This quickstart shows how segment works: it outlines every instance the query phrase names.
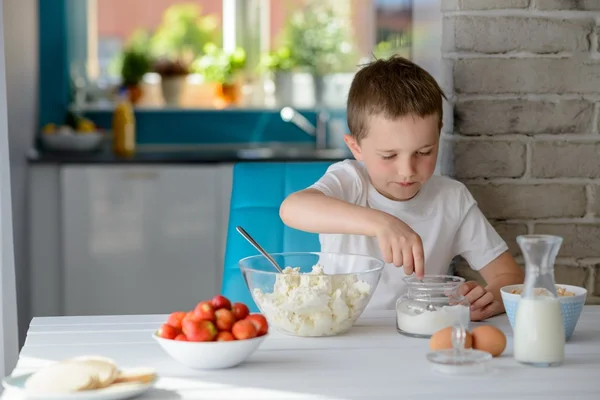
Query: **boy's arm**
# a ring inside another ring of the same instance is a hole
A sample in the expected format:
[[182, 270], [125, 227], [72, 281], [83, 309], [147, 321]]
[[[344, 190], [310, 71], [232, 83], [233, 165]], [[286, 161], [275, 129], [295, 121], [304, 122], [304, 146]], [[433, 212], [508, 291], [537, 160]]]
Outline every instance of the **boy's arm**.
[[475, 321], [483, 320], [505, 312], [504, 304], [501, 299], [500, 289], [504, 286], [523, 283], [524, 277], [524, 273], [507, 250], [484, 267], [479, 271], [482, 277], [486, 282], [485, 288], [481, 287], [477, 282], [473, 281], [466, 282], [460, 289], [461, 294], [466, 296], [469, 300], [471, 304], [471, 319]]
[[349, 234], [362, 235], [376, 237], [378, 242], [384, 261], [404, 268], [404, 272], [409, 275], [415, 272], [420, 279], [424, 274], [424, 254], [421, 238], [406, 224], [390, 214], [377, 210], [353, 204], [324, 194], [316, 189], [310, 188], [292, 194], [286, 198], [280, 207], [280, 217], [286, 225], [299, 230], [316, 233]]
[[[500, 289], [505, 286], [524, 283], [524, 271], [515, 261], [508, 251], [506, 251], [479, 271], [486, 283], [485, 289], [493, 294], [495, 298], [499, 300], [501, 299]], [[502, 302], [500, 301], [501, 307], [501, 312], [505, 312], [504, 307]]]
[[289, 195], [280, 206], [280, 217], [285, 224], [296, 229], [309, 232], [320, 233], [353, 234], [371, 236], [377, 236], [377, 226], [382, 224], [387, 214], [380, 211], [352, 204], [326, 195], [316, 189], [309, 188]]
[[514, 284], [523, 283], [524, 277], [523, 271], [516, 263], [511, 255], [505, 242], [487, 220], [466, 188], [463, 193], [463, 203], [468, 209], [455, 238], [454, 246], [455, 254], [459, 254], [468, 261], [472, 268], [478, 271], [486, 282], [485, 288], [473, 281], [466, 282], [460, 289], [460, 293], [466, 297], [471, 305], [471, 319], [475, 321], [485, 319], [501, 313], [506, 312], [501, 298], [500, 289], [504, 286]]

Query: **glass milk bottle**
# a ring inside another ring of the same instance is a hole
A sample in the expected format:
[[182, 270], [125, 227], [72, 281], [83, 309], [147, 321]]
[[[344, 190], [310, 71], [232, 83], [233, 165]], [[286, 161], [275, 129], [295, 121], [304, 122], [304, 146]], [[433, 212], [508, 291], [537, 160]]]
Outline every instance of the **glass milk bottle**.
[[561, 308], [557, 295], [554, 277], [554, 262], [562, 242], [562, 237], [547, 235], [523, 235], [517, 237], [517, 241], [522, 251], [525, 263], [526, 274], [520, 301], [517, 307], [514, 326], [514, 358], [521, 363], [539, 367], [545, 367], [561, 365], [564, 360], [565, 336]]

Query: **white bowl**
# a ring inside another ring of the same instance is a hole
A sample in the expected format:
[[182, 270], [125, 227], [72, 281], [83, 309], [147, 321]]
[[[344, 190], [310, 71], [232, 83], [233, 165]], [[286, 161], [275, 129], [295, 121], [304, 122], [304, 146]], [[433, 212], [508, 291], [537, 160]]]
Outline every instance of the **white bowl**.
[[268, 334], [251, 339], [227, 341], [199, 342], [178, 341], [169, 339], [161, 338], [155, 332], [151, 335], [167, 353], [174, 359], [182, 364], [194, 369], [220, 369], [233, 367], [238, 365], [244, 361], [257, 350]]
[[[556, 284], [556, 287], [560, 287], [565, 289], [570, 292], [574, 293], [574, 296], [558, 296], [561, 307], [566, 342], [570, 340], [573, 334], [583, 307], [584, 307], [587, 295], [587, 290], [581, 287], [563, 284]], [[510, 291], [517, 289], [522, 289], [523, 284], [517, 284], [506, 286], [501, 288], [501, 295], [510, 324], [514, 328], [517, 307], [521, 297], [520, 294], [514, 294]]]
[[104, 136], [99, 132], [90, 132], [86, 133], [60, 134], [61, 133], [52, 134], [42, 134], [41, 137], [44, 146], [51, 150], [62, 151], [90, 151], [96, 149], [100, 144]]

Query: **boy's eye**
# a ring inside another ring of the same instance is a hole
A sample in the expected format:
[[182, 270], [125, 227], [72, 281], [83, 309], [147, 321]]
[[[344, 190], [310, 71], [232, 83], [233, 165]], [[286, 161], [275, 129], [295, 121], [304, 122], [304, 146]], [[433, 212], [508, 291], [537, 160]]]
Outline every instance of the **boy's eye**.
[[427, 150], [429, 151], [422, 152], [418, 152], [419, 155], [424, 156], [430, 155], [432, 152], [432, 150]]
[[393, 155], [389, 155], [385, 156], [386, 155], [381, 155], [382, 159], [387, 160], [393, 159], [396, 155], [394, 153]]

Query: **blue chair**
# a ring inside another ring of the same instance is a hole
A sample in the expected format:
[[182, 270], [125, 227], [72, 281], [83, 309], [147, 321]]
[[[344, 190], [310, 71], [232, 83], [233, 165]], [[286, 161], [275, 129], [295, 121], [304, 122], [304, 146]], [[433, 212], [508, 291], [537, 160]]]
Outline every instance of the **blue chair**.
[[285, 226], [279, 216], [279, 208], [284, 199], [291, 193], [308, 187], [320, 178], [332, 162], [292, 162], [258, 163], [239, 163], [234, 166], [232, 191], [221, 293], [233, 302], [242, 302], [248, 305], [252, 313], [259, 311], [252, 299], [239, 267], [238, 261], [245, 257], [260, 254], [236, 230], [236, 226], [241, 226], [251, 235], [270, 253], [320, 251], [320, 246], [317, 234], [303, 232]]

